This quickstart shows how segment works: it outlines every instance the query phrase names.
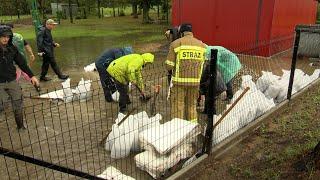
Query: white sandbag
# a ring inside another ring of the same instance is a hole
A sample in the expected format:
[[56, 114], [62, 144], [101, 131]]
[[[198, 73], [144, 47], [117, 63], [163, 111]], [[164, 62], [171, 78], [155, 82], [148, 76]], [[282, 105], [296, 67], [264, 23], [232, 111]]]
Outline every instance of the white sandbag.
[[320, 77], [320, 69], [316, 69], [312, 75], [310, 77], [312, 83], [314, 81]]
[[64, 94], [64, 100], [65, 102], [69, 102], [73, 101], [73, 96], [72, 89], [70, 87], [70, 83], [71, 79], [69, 78], [60, 84], [62, 84], [62, 86]]
[[175, 165], [181, 160], [192, 156], [193, 152], [193, 149], [191, 144], [184, 144], [174, 150], [168, 155], [161, 155], [153, 151], [146, 151], [139, 154], [134, 157], [137, 167], [148, 172], [154, 179], [158, 178], [166, 172], [167, 170]]
[[113, 101], [118, 102], [119, 100], [120, 95], [119, 91], [117, 91], [113, 93], [112, 96]]
[[134, 134], [137, 133], [137, 132], [132, 131], [134, 132], [132, 132], [122, 135], [118, 138], [116, 138], [112, 146], [111, 151], [111, 158], [116, 159], [118, 159], [126, 157], [130, 154], [130, 151], [132, 147], [134, 140]]
[[279, 94], [281, 90], [281, 88], [278, 82], [276, 83], [275, 83], [269, 86], [265, 92], [264, 91], [265, 96], [269, 99], [275, 99]]
[[156, 126], [141, 132], [138, 137], [143, 139], [144, 140], [140, 140], [146, 142], [151, 145], [161, 154], [165, 154], [173, 148], [185, 140], [188, 135], [191, 134], [195, 136], [201, 133], [197, 130], [198, 124], [188, 121], [176, 118], [159, 126]]
[[242, 76], [241, 90], [242, 89], [246, 89], [244, 88], [248, 87], [253, 91], [257, 89], [256, 85], [255, 84], [252, 80], [252, 76], [248, 75], [246, 75]]
[[108, 180], [134, 180], [134, 178], [127, 176], [123, 174], [117, 169], [111, 166], [107, 168], [102, 174], [98, 175], [98, 177]]
[[91, 72], [96, 70], [96, 68], [95, 63], [91, 63], [93, 64], [90, 64], [84, 67], [85, 72]]
[[90, 97], [91, 93], [90, 89], [91, 87], [91, 82], [93, 81], [89, 80], [87, 80], [85, 81], [82, 77], [78, 84], [78, 85], [74, 90], [73, 88], [72, 92], [77, 95], [78, 99], [83, 100], [84, 100]]
[[40, 95], [41, 98], [45, 98], [58, 99], [64, 100], [64, 93], [63, 89], [59, 90], [58, 90], [44, 94]]
[[272, 72], [268, 72], [262, 71], [262, 76], [259, 78], [258, 79], [256, 85], [258, 90], [259, 90], [264, 93], [270, 85], [274, 84], [274, 82], [277, 82], [280, 78], [279, 76], [273, 75], [273, 73]]
[[120, 130], [117, 124], [113, 124], [112, 126], [112, 130], [109, 134], [106, 140], [105, 147], [105, 148], [107, 151], [111, 151], [113, 145], [115, 140], [118, 139], [123, 133], [121, 128]]

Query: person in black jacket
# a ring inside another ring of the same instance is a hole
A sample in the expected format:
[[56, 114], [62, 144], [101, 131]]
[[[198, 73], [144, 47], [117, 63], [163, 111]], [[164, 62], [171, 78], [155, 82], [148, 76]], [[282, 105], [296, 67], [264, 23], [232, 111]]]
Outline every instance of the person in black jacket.
[[[200, 85], [199, 96], [197, 102], [198, 100], [198, 107], [199, 105], [201, 100], [205, 100], [203, 114], [207, 114], [208, 112], [209, 100], [208, 95], [208, 91], [210, 83], [210, 66], [209, 62], [207, 62], [204, 64], [204, 68], [201, 76]], [[216, 93], [215, 98], [216, 98], [222, 93], [226, 91], [227, 91], [227, 87], [223, 80], [223, 79], [219, 70], [217, 70], [216, 87]], [[216, 114], [216, 111], [214, 106], [214, 112], [212, 113]]]
[[23, 121], [23, 99], [22, 92], [21, 88], [16, 81], [16, 68], [14, 65], [14, 63], [31, 78], [31, 81], [34, 86], [38, 86], [39, 84], [38, 80], [33, 74], [26, 62], [23, 56], [19, 53], [17, 48], [12, 44], [12, 40], [13, 34], [11, 28], [7, 26], [0, 26], [0, 111], [4, 109], [4, 105], [6, 102], [5, 94], [6, 92], [9, 96], [13, 107], [15, 119], [17, 126], [18, 130], [25, 129]]
[[51, 30], [54, 29], [56, 24], [57, 24], [54, 20], [50, 19], [47, 19], [45, 27], [41, 28], [37, 36], [37, 38], [38, 54], [43, 57], [42, 71], [41, 73], [40, 80], [43, 81], [49, 81], [50, 79], [46, 76], [50, 65], [55, 73], [58, 75], [58, 78], [63, 80], [68, 79], [69, 75], [63, 75], [58, 66], [55, 59], [54, 54], [54, 48], [56, 47], [60, 47], [59, 43], [54, 42], [52, 37]]
[[103, 88], [105, 97], [106, 102], [113, 102], [112, 95], [116, 90], [116, 86], [108, 72], [106, 70], [111, 62], [125, 55], [132, 54], [133, 50], [131, 46], [127, 46], [129, 47], [108, 49], [103, 52], [101, 56], [96, 59], [95, 64], [100, 77], [101, 84]]

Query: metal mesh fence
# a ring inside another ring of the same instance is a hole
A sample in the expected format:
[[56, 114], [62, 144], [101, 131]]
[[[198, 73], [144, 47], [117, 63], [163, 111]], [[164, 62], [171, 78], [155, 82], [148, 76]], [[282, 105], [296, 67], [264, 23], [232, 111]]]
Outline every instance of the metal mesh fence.
[[[24, 104], [23, 116], [28, 129], [22, 131], [16, 131], [13, 108], [9, 98], [3, 104], [4, 110], [0, 115], [0, 140], [1, 154], [6, 156], [0, 156], [0, 173], [6, 179], [72, 179], [97, 177], [100, 173], [102, 177], [125, 177], [129, 176], [138, 179], [162, 178], [169, 176], [181, 168], [188, 159], [197, 153], [204, 151], [205, 129], [213, 134], [210, 144], [216, 145], [276, 106], [287, 98], [292, 58], [292, 51], [288, 50], [268, 58], [252, 55], [275, 49], [283, 49], [289, 43], [293, 43], [294, 33], [286, 38], [275, 40], [271, 42], [260, 42], [254, 45], [248, 44], [251, 48], [236, 55], [241, 65], [241, 69], [236, 72], [231, 81], [226, 82], [229, 94], [224, 92], [217, 94], [218, 81], [214, 82], [216, 94], [214, 104], [210, 104], [209, 110], [215, 108], [216, 114], [211, 125], [207, 123], [213, 120], [207, 117], [211, 113], [202, 114], [205, 104], [203, 100], [195, 101], [187, 101], [192, 95], [198, 97], [198, 87], [191, 88], [191, 93], [171, 88], [171, 96], [168, 100], [169, 85], [166, 68], [164, 64], [166, 50], [157, 53], [155, 64], [145, 66], [142, 71], [146, 93], [152, 97], [147, 101], [141, 99], [139, 90], [133, 86], [128, 86], [130, 100], [125, 114], [119, 114], [119, 106], [117, 102], [106, 102], [105, 96], [99, 80], [85, 81], [69, 88], [50, 88], [41, 92], [41, 94], [53, 92], [49, 95], [38, 96], [30, 86], [23, 87]], [[302, 72], [296, 70], [293, 94], [299, 91], [319, 77], [319, 72], [314, 73], [316, 66], [310, 66], [310, 59], [302, 58], [297, 61], [296, 67]], [[231, 53], [227, 50], [219, 50], [213, 58], [217, 64], [216, 69], [222, 71], [219, 61], [224, 53]], [[198, 123], [192, 123], [187, 117], [192, 111], [191, 107], [196, 107]], [[180, 73], [193, 71], [199, 73], [194, 66], [186, 66]], [[172, 100], [180, 95], [186, 100], [180, 104]], [[211, 92], [210, 88], [211, 82], [204, 88]], [[232, 71], [233, 66], [229, 66], [225, 69]], [[177, 120], [177, 114], [184, 116]], [[217, 73], [211, 69], [209, 73], [213, 74]], [[206, 98], [210, 98], [210, 94], [206, 94]], [[189, 107], [181, 110], [182, 106]], [[211, 60], [207, 62], [210, 67]]]

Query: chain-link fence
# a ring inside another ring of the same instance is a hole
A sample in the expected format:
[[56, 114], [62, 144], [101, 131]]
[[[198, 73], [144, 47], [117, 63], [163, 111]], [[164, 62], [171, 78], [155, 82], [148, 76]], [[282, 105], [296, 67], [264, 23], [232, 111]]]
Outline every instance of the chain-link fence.
[[[316, 66], [310, 64], [310, 59], [305, 57], [297, 59], [297, 48], [299, 44], [295, 44], [294, 52], [288, 50], [269, 58], [254, 56], [255, 52], [265, 50], [263, 45], [274, 45], [273, 49], [281, 49], [296, 35], [292, 34], [285, 39], [280, 39], [273, 42], [260, 42], [252, 46], [250, 50], [236, 54], [229, 50], [218, 46], [212, 46], [210, 50], [211, 54], [206, 57], [211, 61], [206, 61], [204, 67], [199, 69], [192, 65], [184, 66], [180, 73], [201, 74], [200, 92], [197, 85], [186, 88], [182, 85], [170, 85], [167, 74], [167, 69], [163, 59], [158, 59], [151, 65], [147, 64], [142, 70], [143, 82], [135, 79], [141, 77], [137, 70], [133, 75], [125, 74], [111, 77], [111, 84], [115, 85], [115, 89], [110, 88], [113, 102], [107, 102], [106, 96], [99, 80], [82, 80], [76, 85], [70, 86], [70, 81], [63, 82], [61, 88], [42, 90], [41, 95], [36, 94], [31, 88], [23, 88], [24, 105], [23, 110], [24, 123], [28, 129], [17, 131], [16, 126], [14, 108], [16, 100], [8, 95], [2, 104], [3, 110], [0, 115], [0, 151], [3, 156], [0, 157], [0, 174], [6, 179], [76, 179], [80, 177], [90, 179], [99, 178], [125, 178], [146, 179], [167, 177], [188, 164], [203, 153], [210, 153], [212, 145], [216, 146], [227, 138], [288, 98], [288, 90], [290, 79], [294, 80], [292, 84], [292, 93], [298, 92], [319, 77], [319, 71]], [[301, 27], [301, 31], [318, 33], [317, 28], [309, 27]], [[296, 70], [295, 77], [290, 76], [290, 67]], [[128, 81], [138, 82], [136, 86], [124, 82]], [[130, 98], [124, 98], [127, 93]]]

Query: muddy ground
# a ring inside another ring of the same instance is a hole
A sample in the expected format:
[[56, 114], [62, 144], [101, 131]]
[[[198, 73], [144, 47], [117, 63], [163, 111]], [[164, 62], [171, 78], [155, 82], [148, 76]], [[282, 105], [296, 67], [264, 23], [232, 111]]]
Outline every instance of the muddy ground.
[[[118, 168], [125, 174], [138, 179], [150, 179], [150, 176], [136, 168], [133, 158], [134, 154], [127, 158], [116, 160], [110, 158], [110, 152], [106, 152], [103, 148], [99, 147], [100, 140], [110, 131], [118, 112], [118, 107], [117, 103], [106, 103], [104, 99], [103, 92], [99, 83], [97, 72], [83, 73], [83, 66], [78, 69], [71, 69], [68, 71], [72, 79], [71, 85], [74, 87], [81, 77], [93, 80], [92, 87], [92, 93], [89, 99], [85, 101], [75, 101], [67, 104], [63, 103], [51, 102], [47, 100], [31, 99], [28, 97], [37, 95], [32, 86], [26, 82], [22, 84], [24, 95], [28, 98], [25, 98], [25, 117], [28, 128], [25, 132], [18, 133], [16, 129], [12, 113], [12, 109], [9, 104], [5, 112], [0, 114], [0, 142], [2, 147], [16, 151], [25, 155], [46, 161], [76, 169], [94, 175], [98, 175], [107, 167], [112, 165]], [[156, 61], [154, 65], [146, 68], [143, 74], [150, 94], [153, 95], [152, 88], [155, 85], [160, 84], [162, 87], [156, 103], [157, 110], [163, 117], [163, 122], [170, 120], [170, 104], [167, 100], [167, 94], [168, 88], [167, 84], [166, 71], [163, 64], [166, 58], [166, 48], [158, 44], [154, 44], [149, 46], [140, 48], [149, 51], [155, 51], [156, 57]], [[0, 157], [0, 175], [6, 179], [77, 179], [68, 175], [29, 164], [7, 158]], [[241, 75], [250, 74], [256, 79], [260, 76], [262, 70], [271, 71], [277, 74], [281, 75], [281, 69], [289, 69], [291, 60], [290, 52], [286, 53], [273, 59], [240, 55], [240, 58], [244, 68], [234, 81], [235, 90], [239, 87]], [[147, 103], [141, 103], [138, 98], [140, 94], [134, 89], [130, 94], [132, 102], [129, 109], [137, 108], [137, 112], [144, 110], [149, 113], [151, 100]], [[52, 82], [41, 83], [42, 89], [42, 93], [56, 89], [60, 89], [60, 81], [55, 78]], [[311, 73], [314, 68], [308, 65], [308, 59], [303, 59], [298, 62], [298, 68], [302, 68], [307, 72]], [[225, 110], [225, 102], [219, 101], [219, 111]], [[204, 122], [206, 116], [200, 116], [202, 123]], [[215, 173], [209, 168], [203, 168], [209, 172]], [[243, 152], [240, 148], [237, 151]]]

